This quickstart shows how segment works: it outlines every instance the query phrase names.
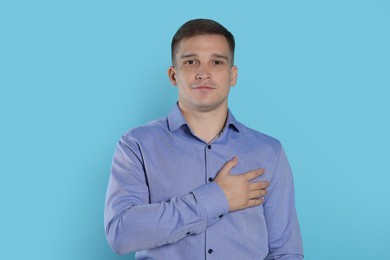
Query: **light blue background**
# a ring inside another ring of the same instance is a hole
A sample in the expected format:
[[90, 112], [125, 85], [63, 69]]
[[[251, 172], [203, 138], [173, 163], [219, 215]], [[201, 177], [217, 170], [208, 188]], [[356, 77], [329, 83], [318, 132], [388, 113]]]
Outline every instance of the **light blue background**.
[[297, 206], [304, 243], [306, 259], [389, 259], [390, 229], [389, 111], [390, 85], [390, 1], [342, 1], [1, 1], [0, 6], [0, 158], [1, 242], [0, 259], [132, 259], [132, 256], [116, 256], [110, 249], [105, 239], [103, 225], [103, 208], [112, 155], [117, 141], [126, 130], [167, 114], [176, 101], [176, 89], [170, 86], [166, 74], [170, 61], [170, 40], [180, 25], [190, 18], [206, 17], [219, 21], [235, 34], [237, 43], [236, 62], [239, 68], [239, 82], [231, 93], [230, 106], [236, 117], [249, 126], [280, 139], [284, 145], [294, 172]]

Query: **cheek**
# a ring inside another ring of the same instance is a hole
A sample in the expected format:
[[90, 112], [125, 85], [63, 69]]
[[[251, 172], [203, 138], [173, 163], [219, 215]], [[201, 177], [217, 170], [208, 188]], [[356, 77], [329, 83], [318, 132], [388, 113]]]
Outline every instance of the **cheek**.
[[224, 73], [219, 73], [218, 78], [219, 80], [218, 81], [225, 85], [230, 85], [232, 81], [232, 78], [230, 72], [222, 72]]
[[177, 87], [182, 90], [185, 91], [191, 83], [192, 82], [187, 75], [179, 74], [181, 75], [177, 75], [176, 80]]
[[192, 70], [186, 69], [188, 70], [183, 70], [179, 72], [181, 73], [176, 74], [176, 78], [177, 82], [186, 83], [190, 83], [195, 77], [195, 72], [190, 71]]
[[179, 86], [180, 86], [186, 83], [187, 81], [185, 75], [179, 74], [181, 75], [177, 75], [176, 80], [176, 81], [178, 85]]

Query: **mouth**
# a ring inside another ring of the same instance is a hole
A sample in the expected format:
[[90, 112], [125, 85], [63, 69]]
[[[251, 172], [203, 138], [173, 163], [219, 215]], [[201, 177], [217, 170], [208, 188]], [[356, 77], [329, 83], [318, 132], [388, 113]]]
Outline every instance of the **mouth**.
[[210, 90], [215, 89], [213, 87], [205, 86], [198, 86], [200, 87], [196, 87], [193, 89], [200, 90]]
[[196, 85], [198, 86], [194, 86], [193, 89], [198, 90], [211, 90], [215, 89], [215, 87], [208, 85]]

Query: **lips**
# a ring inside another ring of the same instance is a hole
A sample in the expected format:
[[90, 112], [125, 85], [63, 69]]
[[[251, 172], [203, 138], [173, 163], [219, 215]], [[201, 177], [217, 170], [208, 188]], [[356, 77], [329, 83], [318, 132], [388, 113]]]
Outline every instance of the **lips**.
[[205, 90], [212, 89], [216, 89], [214, 87], [208, 86], [198, 86], [196, 87], [192, 88], [194, 89]]
[[192, 86], [193, 89], [204, 90], [216, 89], [215, 88], [212, 84], [206, 84], [202, 83], [204, 84], [197, 84]]

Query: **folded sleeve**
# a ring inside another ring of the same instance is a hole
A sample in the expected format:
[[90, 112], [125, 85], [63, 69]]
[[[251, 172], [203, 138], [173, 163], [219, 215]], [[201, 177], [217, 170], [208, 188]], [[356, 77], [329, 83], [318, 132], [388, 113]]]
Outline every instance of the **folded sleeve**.
[[149, 190], [141, 152], [137, 141], [132, 139], [127, 136], [123, 136], [118, 144], [114, 154], [106, 196], [104, 219], [106, 237], [113, 251], [119, 254], [123, 254], [157, 247], [166, 244], [173, 243], [189, 235], [201, 233], [209, 226], [220, 220], [217, 216], [228, 213], [228, 204], [223, 192], [216, 183], [206, 184], [180, 197], [174, 197], [169, 200], [156, 203], [150, 203], [149, 196]]

